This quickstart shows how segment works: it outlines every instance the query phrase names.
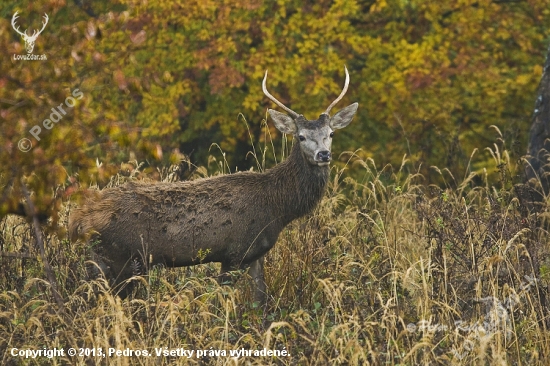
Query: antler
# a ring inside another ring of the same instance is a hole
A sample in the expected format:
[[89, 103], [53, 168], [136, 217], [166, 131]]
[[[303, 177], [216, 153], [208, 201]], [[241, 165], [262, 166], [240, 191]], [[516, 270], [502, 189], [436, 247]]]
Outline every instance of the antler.
[[329, 113], [333, 106], [334, 106], [343, 98], [347, 91], [349, 84], [349, 74], [346, 66], [345, 65], [345, 70], [346, 78], [344, 87], [338, 98], [331, 103], [324, 113], [325, 114], [329, 115]]
[[19, 31], [19, 27], [17, 26], [16, 25], [16, 19], [18, 18], [17, 14], [18, 14], [17, 10], [16, 13], [13, 15], [11, 23], [14, 30], [19, 34], [24, 37], [27, 36], [26, 33], [21, 33], [23, 32]]
[[18, 17], [18, 12], [16, 11], [17, 12], [13, 15], [11, 24], [15, 31], [23, 37], [25, 37], [31, 39], [36, 39], [38, 36], [45, 28], [48, 23], [49, 19], [48, 14], [47, 16], [46, 12], [44, 16], [45, 22], [41, 23], [44, 25], [40, 31], [34, 30], [32, 36], [28, 36], [26, 32], [28, 31], [26, 29], [24, 33], [19, 30], [19, 26], [16, 26], [16, 20]]
[[45, 12], [44, 19], [45, 17], [45, 22], [43, 22], [43, 26], [41, 30], [36, 33], [36, 31], [33, 32], [33, 38], [35, 35], [38, 36], [43, 31], [48, 23], [49, 18], [47, 14]]
[[265, 95], [280, 107], [290, 114], [295, 118], [296, 118], [300, 115], [289, 108], [279, 101], [267, 91], [266, 82], [268, 71], [266, 70], [264, 78], [262, 84], [262, 89]]

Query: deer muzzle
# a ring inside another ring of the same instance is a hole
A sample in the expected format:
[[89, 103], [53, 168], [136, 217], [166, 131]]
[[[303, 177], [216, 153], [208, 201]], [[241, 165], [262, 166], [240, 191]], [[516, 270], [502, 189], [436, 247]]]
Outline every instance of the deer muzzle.
[[331, 161], [331, 152], [327, 150], [324, 150], [317, 152], [315, 159], [315, 160], [319, 162], [323, 162], [327, 163]]

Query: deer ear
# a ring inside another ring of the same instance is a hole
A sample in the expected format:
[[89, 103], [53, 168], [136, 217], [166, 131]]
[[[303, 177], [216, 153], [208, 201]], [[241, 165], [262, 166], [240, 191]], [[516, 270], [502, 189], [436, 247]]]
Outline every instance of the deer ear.
[[294, 134], [296, 131], [296, 125], [294, 120], [289, 116], [283, 113], [270, 109], [267, 110], [272, 119], [277, 129], [283, 133], [288, 134]]
[[352, 120], [358, 108], [358, 104], [357, 102], [350, 105], [339, 111], [331, 118], [330, 125], [331, 129], [340, 129], [346, 127]]

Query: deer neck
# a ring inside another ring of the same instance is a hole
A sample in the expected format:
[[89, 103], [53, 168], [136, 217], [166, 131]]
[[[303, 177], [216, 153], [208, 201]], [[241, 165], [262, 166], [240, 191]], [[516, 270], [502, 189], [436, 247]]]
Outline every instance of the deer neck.
[[270, 174], [269, 181], [271, 185], [270, 189], [274, 192], [272, 204], [276, 211], [276, 215], [281, 218], [283, 225], [287, 224], [291, 221], [307, 214], [315, 208], [323, 197], [328, 180], [330, 171], [329, 166], [316, 166], [307, 162], [301, 151], [299, 143], [295, 143], [290, 154], [286, 160], [269, 171]]

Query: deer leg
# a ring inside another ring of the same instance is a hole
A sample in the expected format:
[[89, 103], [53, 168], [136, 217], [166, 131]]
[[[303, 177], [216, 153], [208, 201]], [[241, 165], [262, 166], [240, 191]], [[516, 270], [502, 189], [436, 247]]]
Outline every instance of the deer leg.
[[98, 255], [96, 254], [94, 259], [99, 266], [109, 283], [112, 291], [123, 299], [127, 297], [131, 294], [134, 287], [133, 281], [127, 281], [135, 275], [134, 270], [132, 267], [131, 259], [128, 259], [127, 256], [121, 255], [113, 256], [108, 259], [103, 255]]
[[90, 280], [96, 279], [100, 277], [104, 277], [110, 285], [111, 289], [123, 299], [127, 297], [132, 292], [133, 286], [132, 282], [126, 283], [125, 281], [133, 276], [131, 268], [127, 265], [119, 265], [120, 262], [108, 260], [103, 256], [91, 251], [90, 255], [91, 259], [94, 263], [86, 265], [87, 279]]
[[[267, 302], [267, 298], [266, 285], [264, 275], [264, 258], [263, 256], [258, 259], [252, 262], [248, 265], [243, 265], [239, 267], [242, 269], [249, 267], [249, 274], [252, 278], [253, 282], [254, 294], [254, 301], [256, 301], [263, 305]], [[226, 263], [222, 263], [220, 274], [217, 281], [221, 284], [233, 283], [232, 277], [229, 273], [230, 271], [235, 270], [236, 267], [230, 264]]]
[[87, 279], [90, 280], [96, 279], [102, 275], [108, 280], [111, 276], [110, 268], [107, 264], [99, 255], [92, 251], [90, 255], [91, 260], [95, 264], [88, 264], [86, 267]]
[[267, 302], [267, 298], [266, 285], [264, 275], [264, 255], [250, 264], [249, 274], [252, 278], [254, 282], [254, 301], [259, 302], [261, 306]]

